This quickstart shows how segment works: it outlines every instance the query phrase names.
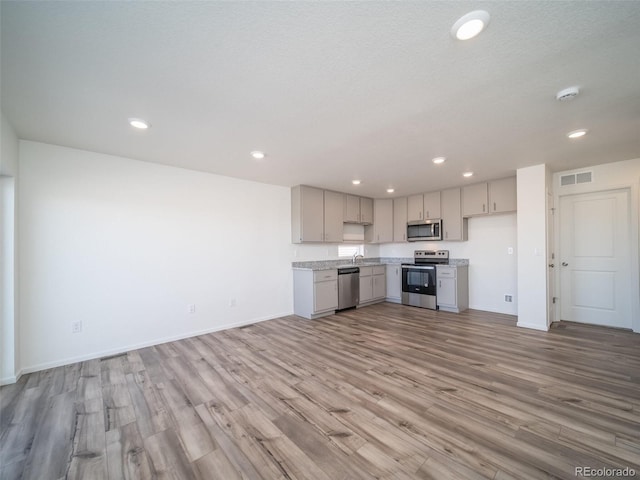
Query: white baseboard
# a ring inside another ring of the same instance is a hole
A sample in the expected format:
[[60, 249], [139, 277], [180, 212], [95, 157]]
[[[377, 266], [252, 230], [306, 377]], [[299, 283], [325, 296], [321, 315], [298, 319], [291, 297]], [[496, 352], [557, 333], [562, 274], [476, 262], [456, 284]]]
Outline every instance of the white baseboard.
[[542, 326], [538, 324], [529, 324], [521, 322], [517, 322], [517, 327], [519, 327], [537, 330], [542, 331], [548, 331], [549, 329], [548, 327]]
[[21, 371], [16, 374], [18, 375], [8, 377], [0, 378], [0, 386], [12, 384], [16, 383], [19, 380], [23, 373], [22, 371]]
[[[292, 312], [288, 312], [224, 325], [198, 331], [191, 332], [174, 336], [161, 338], [108, 350], [98, 352], [34, 365], [23, 368], [17, 378], [21, 375], [58, 367], [94, 359], [116, 355], [139, 349], [174, 341], [243, 326], [283, 317], [294, 314]], [[16, 380], [8, 383], [15, 383]], [[8, 378], [10, 381], [13, 377]]]

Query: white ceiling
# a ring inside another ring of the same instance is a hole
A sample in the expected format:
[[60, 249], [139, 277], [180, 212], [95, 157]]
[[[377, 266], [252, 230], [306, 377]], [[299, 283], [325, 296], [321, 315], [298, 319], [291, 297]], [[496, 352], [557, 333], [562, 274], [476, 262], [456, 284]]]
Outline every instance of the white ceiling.
[[[524, 166], [547, 163], [554, 171], [640, 157], [640, 1], [342, 2], [13, 2], [1, 1], [2, 110], [22, 138], [282, 185], [308, 184], [384, 198], [387, 186], [395, 187], [398, 196], [511, 175]], [[448, 31], [461, 15], [480, 7], [490, 12], [492, 19], [485, 33], [467, 42], [455, 41]], [[556, 91], [575, 84], [581, 87], [581, 94], [569, 103], [555, 101]], [[129, 117], [143, 117], [153, 124], [147, 132], [134, 131], [126, 122]], [[564, 134], [576, 128], [589, 128], [588, 136], [570, 142]], [[268, 157], [260, 162], [249, 157], [250, 150], [266, 150]], [[435, 167], [430, 159], [443, 154], [449, 161]], [[465, 169], [476, 172], [471, 181], [460, 177]], [[357, 188], [350, 184], [354, 177], [363, 181]]]

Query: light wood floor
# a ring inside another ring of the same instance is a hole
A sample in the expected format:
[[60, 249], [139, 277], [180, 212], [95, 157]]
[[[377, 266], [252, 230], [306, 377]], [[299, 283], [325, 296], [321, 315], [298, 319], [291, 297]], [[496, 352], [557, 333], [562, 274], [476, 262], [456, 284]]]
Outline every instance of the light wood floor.
[[27, 375], [17, 384], [1, 388], [0, 477], [4, 480], [23, 479], [245, 479], [479, 479], [575, 478], [574, 467], [630, 467], [640, 473], [640, 334], [562, 322], [547, 333], [515, 328], [515, 317], [475, 311], [457, 315], [391, 304], [381, 304], [312, 321], [293, 316]]

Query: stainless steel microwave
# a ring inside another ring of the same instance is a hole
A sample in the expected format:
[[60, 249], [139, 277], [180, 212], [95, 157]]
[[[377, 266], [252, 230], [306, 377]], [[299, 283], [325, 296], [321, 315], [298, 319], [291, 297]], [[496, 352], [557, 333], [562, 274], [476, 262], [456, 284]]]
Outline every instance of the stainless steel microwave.
[[414, 221], [408, 223], [407, 228], [407, 241], [437, 241], [442, 240], [442, 220], [438, 219]]

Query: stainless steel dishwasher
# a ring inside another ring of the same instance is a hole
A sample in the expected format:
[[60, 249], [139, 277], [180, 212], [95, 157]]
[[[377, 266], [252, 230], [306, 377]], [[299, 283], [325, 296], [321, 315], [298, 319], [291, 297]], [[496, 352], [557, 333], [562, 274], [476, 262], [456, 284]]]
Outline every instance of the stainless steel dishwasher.
[[341, 310], [357, 306], [359, 302], [359, 281], [360, 271], [359, 267], [338, 268], [338, 310]]

